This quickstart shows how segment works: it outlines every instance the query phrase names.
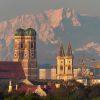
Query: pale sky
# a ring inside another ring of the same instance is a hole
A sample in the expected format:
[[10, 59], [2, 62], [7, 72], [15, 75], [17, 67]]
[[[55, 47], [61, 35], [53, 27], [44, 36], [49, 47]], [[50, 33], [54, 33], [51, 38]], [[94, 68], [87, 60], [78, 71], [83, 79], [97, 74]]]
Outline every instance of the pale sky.
[[100, 18], [100, 0], [0, 0], [0, 21], [11, 19], [11, 18], [25, 14], [32, 14], [44, 11], [44, 10], [53, 9], [65, 7], [66, 8], [73, 8], [77, 11], [82, 14], [86, 14], [94, 16], [99, 16]]

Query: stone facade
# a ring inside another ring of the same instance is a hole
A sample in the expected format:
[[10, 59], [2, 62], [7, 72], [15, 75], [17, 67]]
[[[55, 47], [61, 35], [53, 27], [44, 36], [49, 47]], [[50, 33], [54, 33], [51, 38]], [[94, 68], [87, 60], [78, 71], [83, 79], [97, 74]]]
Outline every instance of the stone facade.
[[20, 29], [16, 30], [15, 36], [14, 49], [14, 57], [13, 61], [17, 62], [21, 62], [21, 63], [23, 67], [24, 72], [26, 79], [32, 80], [37, 78], [37, 64], [36, 49], [36, 31], [34, 29], [30, 28], [29, 28], [25, 30], [24, 29]]
[[49, 80], [47, 79], [52, 80], [56, 80], [56, 68], [52, 68], [50, 69], [39, 69], [39, 79], [42, 80], [47, 80], [45, 79]]
[[74, 78], [73, 77], [73, 60], [72, 49], [70, 43], [68, 45], [67, 52], [65, 55], [64, 49], [62, 43], [59, 50], [59, 55], [57, 57], [57, 79], [60, 80], [61, 79], [66, 81], [66, 80]]

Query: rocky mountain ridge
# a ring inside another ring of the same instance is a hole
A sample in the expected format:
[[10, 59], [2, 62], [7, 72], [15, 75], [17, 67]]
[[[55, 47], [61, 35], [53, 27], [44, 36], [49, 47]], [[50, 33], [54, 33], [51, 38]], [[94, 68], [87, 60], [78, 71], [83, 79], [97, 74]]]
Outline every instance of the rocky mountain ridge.
[[[97, 38], [99, 36], [100, 32], [100, 20], [98, 17], [88, 16], [84, 16], [80, 14], [76, 13], [74, 9], [66, 8], [62, 8], [60, 9], [51, 9], [35, 15], [34, 14], [18, 16], [17, 17], [10, 20], [1, 22], [0, 25], [0, 54], [1, 60], [12, 60], [13, 56], [13, 52], [14, 36], [14, 32], [15, 32], [17, 28], [30, 28], [28, 27], [34, 28], [37, 32], [37, 45], [39, 58], [40, 62], [46, 62], [45, 61], [45, 60], [49, 60], [47, 62], [53, 59], [54, 59], [57, 54], [57, 50], [59, 46], [59, 42], [63, 42], [65, 46], [67, 42], [70, 41], [74, 45], [73, 48], [77, 48], [81, 45], [92, 41], [97, 40], [97, 42], [100, 42]], [[45, 54], [40, 54], [46, 49], [45, 56], [43, 55]], [[45, 59], [42, 61], [41, 59], [43, 56], [44, 58]], [[51, 57], [50, 58], [48, 57], [51, 53]], [[41, 49], [43, 46], [45, 49]], [[96, 34], [96, 36], [93, 35]], [[52, 50], [51, 48], [52, 46]], [[78, 42], [79, 41], [81, 42]]]

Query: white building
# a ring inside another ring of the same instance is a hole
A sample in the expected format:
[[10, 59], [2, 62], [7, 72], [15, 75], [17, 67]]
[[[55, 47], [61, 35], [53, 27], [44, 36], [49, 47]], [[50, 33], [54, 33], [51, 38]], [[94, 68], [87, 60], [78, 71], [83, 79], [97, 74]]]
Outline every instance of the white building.
[[51, 68], [53, 69], [39, 69], [39, 79], [44, 79], [42, 80], [48, 79], [55, 80], [56, 78], [56, 68]]
[[81, 69], [79, 68], [74, 68], [73, 70], [74, 78], [77, 78], [79, 74], [81, 71]]

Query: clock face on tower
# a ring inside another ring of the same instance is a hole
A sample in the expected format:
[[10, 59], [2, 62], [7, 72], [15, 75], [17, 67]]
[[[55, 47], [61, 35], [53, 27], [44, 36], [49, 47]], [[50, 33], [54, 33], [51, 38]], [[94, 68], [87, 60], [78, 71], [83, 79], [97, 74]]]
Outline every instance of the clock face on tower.
[[25, 59], [27, 57], [27, 53], [25, 53], [24, 56]]
[[14, 52], [14, 57], [17, 58], [17, 54], [15, 53]]

